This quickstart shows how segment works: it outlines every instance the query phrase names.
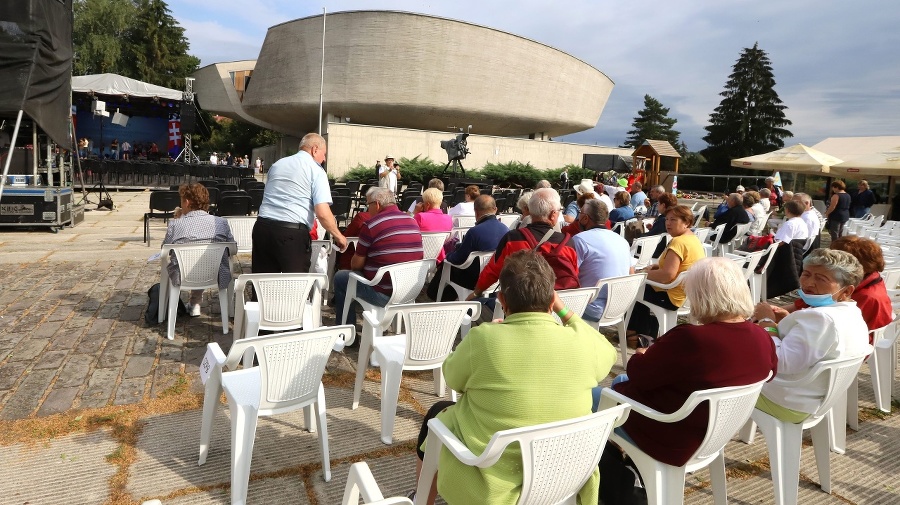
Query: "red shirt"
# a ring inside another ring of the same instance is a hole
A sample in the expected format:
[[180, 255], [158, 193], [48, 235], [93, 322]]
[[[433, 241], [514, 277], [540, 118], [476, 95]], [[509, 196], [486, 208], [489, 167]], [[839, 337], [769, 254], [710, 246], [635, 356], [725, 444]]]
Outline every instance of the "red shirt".
[[[681, 324], [660, 337], [645, 353], [632, 356], [627, 365], [628, 381], [617, 384], [615, 390], [662, 413], [672, 413], [679, 409], [693, 392], [707, 389], [750, 384], [765, 379], [770, 371], [774, 374], [777, 369], [777, 356], [772, 338], [759, 326], [746, 321], [739, 323], [712, 323], [704, 325]], [[623, 427], [639, 448], [657, 460], [675, 466], [682, 466], [699, 447], [706, 433], [709, 415], [708, 404], [704, 402], [683, 420], [675, 423], [661, 423], [632, 412]]]
[[[358, 237], [359, 231], [364, 223], [371, 217], [370, 213], [364, 211], [357, 214], [346, 228], [343, 233], [347, 237]], [[355, 251], [355, 246], [351, 243], [345, 252], [337, 254], [338, 269], [343, 270], [351, 270], [350, 263]]]
[[[359, 240], [355, 254], [366, 258], [362, 273], [365, 278], [373, 279], [379, 267], [423, 259], [423, 248], [420, 229], [414, 219], [404, 212], [400, 211], [396, 205], [389, 205], [363, 224], [359, 233]], [[385, 275], [375, 289], [385, 294], [390, 294], [392, 285], [390, 281], [390, 275]]]

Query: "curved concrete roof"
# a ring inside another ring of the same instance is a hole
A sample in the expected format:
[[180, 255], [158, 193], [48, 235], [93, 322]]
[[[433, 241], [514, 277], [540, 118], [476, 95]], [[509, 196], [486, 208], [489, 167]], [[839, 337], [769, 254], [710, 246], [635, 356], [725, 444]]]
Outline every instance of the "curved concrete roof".
[[[473, 133], [507, 136], [538, 134], [557, 136], [595, 127], [614, 84], [603, 72], [562, 51], [510, 33], [465, 22], [414, 13], [390, 11], [352, 11], [329, 14], [326, 20], [324, 113], [349, 119], [353, 123], [444, 131], [450, 126], [463, 127], [472, 124]], [[312, 16], [270, 27], [242, 103], [231, 103], [259, 124], [270, 124], [282, 132], [298, 135], [317, 129], [322, 47], [322, 16]], [[198, 71], [196, 88], [206, 89], [207, 67]], [[211, 110], [199, 89], [201, 106]]]

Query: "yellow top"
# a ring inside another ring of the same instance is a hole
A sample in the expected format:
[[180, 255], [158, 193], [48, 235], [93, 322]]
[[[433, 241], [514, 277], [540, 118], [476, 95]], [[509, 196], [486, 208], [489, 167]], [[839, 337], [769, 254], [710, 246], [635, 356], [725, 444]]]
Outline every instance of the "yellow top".
[[[659, 261], [661, 265], [669, 253], [677, 255], [682, 261], [677, 274], [687, 271], [695, 262], [705, 257], [706, 254], [702, 245], [698, 238], [692, 233], [685, 233], [681, 235], [673, 238], [661, 256]], [[686, 297], [683, 284], [667, 291], [670, 300], [673, 304], [680, 307], [684, 304]]]

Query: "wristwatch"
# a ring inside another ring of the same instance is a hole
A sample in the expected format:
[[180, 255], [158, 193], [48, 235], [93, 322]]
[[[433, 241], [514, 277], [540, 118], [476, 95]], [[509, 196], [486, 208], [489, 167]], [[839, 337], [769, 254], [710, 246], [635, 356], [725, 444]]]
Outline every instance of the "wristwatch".
[[757, 323], [761, 323], [770, 322], [774, 324], [776, 324], [776, 322], [774, 319], [767, 317], [765, 317], [758, 320], [757, 319]]

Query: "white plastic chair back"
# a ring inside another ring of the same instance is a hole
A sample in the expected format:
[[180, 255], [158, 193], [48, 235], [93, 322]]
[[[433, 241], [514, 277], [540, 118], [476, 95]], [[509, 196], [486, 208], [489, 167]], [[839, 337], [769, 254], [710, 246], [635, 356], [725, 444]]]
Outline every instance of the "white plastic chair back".
[[642, 295], [647, 273], [641, 273], [598, 280], [597, 287], [602, 290], [605, 286], [607, 290], [607, 298], [603, 313], [597, 324], [597, 328], [616, 325], [618, 331], [620, 343], [620, 350], [623, 368], [627, 363], [627, 343], [625, 338], [628, 321], [635, 302]]
[[[600, 291], [599, 287], [583, 287], [557, 291], [558, 296], [568, 310], [582, 317], [587, 306], [596, 298]], [[557, 323], [562, 324], [562, 322], [555, 312], [551, 312], [553, 317]]]
[[696, 228], [692, 231], [701, 243], [706, 243], [712, 230], [708, 227], [699, 227], [701, 228]]
[[472, 226], [455, 226], [451, 229], [450, 236], [452, 238], [456, 238], [461, 241], [464, 237], [470, 228], [471, 229], [474, 225]]
[[637, 222], [637, 218], [633, 218], [627, 220], [618, 222], [613, 225], [612, 231], [617, 233], [624, 238], [625, 236], [627, 225]]
[[476, 219], [474, 215], [456, 215], [453, 219], [453, 227], [473, 227], [476, 223]]
[[[324, 273], [329, 274], [329, 279], [331, 279], [331, 273], [333, 270], [336, 251], [333, 246], [333, 242], [330, 240], [311, 240], [311, 250], [312, 252], [309, 273], [315, 273], [315, 267], [319, 252], [323, 247], [328, 258], [328, 270]], [[355, 241], [359, 241], [357, 237]]]
[[749, 385], [721, 388], [696, 392], [689, 397], [685, 405], [692, 405], [691, 412], [699, 403], [709, 400], [709, 422], [707, 432], [700, 446], [688, 462], [687, 466], [715, 457], [746, 423], [754, 409], [764, 381]]
[[515, 229], [520, 221], [521, 216], [518, 214], [499, 214], [497, 217], [500, 221], [510, 229]]
[[727, 243], [727, 248], [729, 252], [734, 250], [736, 246], [741, 244], [741, 243], [748, 234], [753, 224], [752, 222], [742, 224], [738, 224], [736, 227], [736, 232], [732, 240]]
[[394, 497], [384, 498], [384, 497], [368, 466], [365, 462], [358, 462], [351, 465], [345, 487], [341, 505], [358, 505], [361, 497], [365, 505], [413, 505], [412, 501], [405, 497]]
[[900, 267], [896, 267], [892, 268], [885, 268], [881, 273], [886, 289], [897, 289], [898, 285], [900, 285]]
[[774, 258], [779, 242], [774, 242], [766, 248], [759, 266], [757, 267], [759, 273], [754, 272], [751, 282], [751, 293], [754, 294], [754, 302], [766, 302], [768, 268]]
[[708, 207], [704, 205], [696, 208], [697, 203], [695, 203], [695, 208], [692, 209], [694, 226], [699, 226], [701, 220], [705, 214]]
[[721, 251], [723, 248], [724, 244], [719, 244], [726, 225], [722, 224], [714, 228], [712, 232], [707, 237], [707, 242], [702, 243], [704, 248], [707, 252], [707, 256], [714, 256], [722, 253]]
[[416, 496], [428, 497], [437, 468], [438, 457], [442, 447], [446, 448], [464, 464], [485, 468], [495, 465], [508, 445], [518, 443], [521, 448], [523, 483], [518, 505], [575, 503], [575, 497], [596, 469], [608, 438], [614, 427], [627, 411], [628, 405], [621, 405], [578, 418], [497, 432], [493, 436], [482, 453], [476, 457], [436, 418], [428, 422], [429, 431], [423, 468], [418, 481]]
[[646, 236], [635, 238], [631, 246], [631, 255], [637, 260], [633, 266], [636, 270], [643, 268], [651, 264], [653, 254], [664, 236], [662, 234], [658, 235]]
[[765, 250], [761, 250], [750, 252], [725, 256], [735, 260], [741, 268], [746, 280], [751, 281], [756, 269], [766, 252]]
[[289, 332], [253, 345], [259, 364], [261, 379], [261, 390], [259, 412], [264, 415], [281, 413], [293, 409], [299, 404], [315, 399], [331, 352], [336, 342], [347, 329], [346, 327], [329, 327], [299, 332]]
[[229, 216], [224, 218], [227, 220], [233, 236], [237, 245], [237, 253], [252, 253], [252, 230], [256, 222], [257, 217], [235, 216]]
[[[641, 299], [635, 300], [645, 305], [657, 319], [659, 323], [659, 328], [657, 337], [667, 332], [677, 325], [677, 319], [679, 315], [688, 315], [690, 311], [689, 301], [686, 299], [682, 306], [675, 310], [670, 310], [649, 302], [645, 302]], [[679, 274], [670, 284], [661, 284], [645, 278], [644, 284], [665, 290], [669, 290], [680, 285], [684, 280], [687, 274], [687, 270]]]
[[450, 234], [449, 232], [430, 232], [426, 233], [422, 233], [423, 255], [423, 259], [430, 260], [436, 260], [443, 249], [443, 246]]
[[[462, 264], [456, 265], [449, 262], [445, 261], [442, 269], [437, 296], [438, 301], [442, 299], [444, 290], [448, 287], [452, 288], [456, 292], [458, 300], [464, 300], [473, 290], [465, 288], [451, 281], [452, 269], [467, 270], [475, 261], [479, 262], [480, 270], [484, 269], [492, 256], [495, 254], [495, 251], [473, 251]], [[491, 290], [490, 287], [486, 292]]]
[[[246, 309], [249, 303], [255, 304], [254, 325], [258, 329], [279, 331], [303, 328], [308, 330], [321, 326], [321, 290], [327, 286], [327, 276], [323, 274], [297, 273], [276, 273], [274, 274], [245, 274], [240, 276], [235, 284], [236, 298], [234, 324], [235, 333], [238, 338], [256, 336], [256, 334], [246, 335], [250, 325], [246, 318]], [[245, 288], [247, 284], [252, 285], [258, 302], [245, 301]]]
[[388, 305], [408, 303], [414, 302], [421, 291], [425, 281], [428, 272], [434, 265], [434, 260], [422, 260], [400, 263], [379, 269], [384, 270], [389, 274], [392, 284], [392, 295], [388, 302]]
[[478, 302], [457, 302], [396, 305], [388, 308], [382, 321], [382, 331], [395, 316], [402, 318], [406, 341], [404, 364], [404, 369], [429, 369], [443, 362], [450, 353], [461, 326], [470, 311], [477, 313], [480, 309]]
[[180, 287], [182, 290], [195, 289], [218, 288], [218, 280], [219, 270], [225, 251], [237, 252], [237, 243], [223, 243], [185, 244], [163, 245], [163, 254], [167, 256], [169, 250], [174, 252], [177, 260], [181, 279]]

